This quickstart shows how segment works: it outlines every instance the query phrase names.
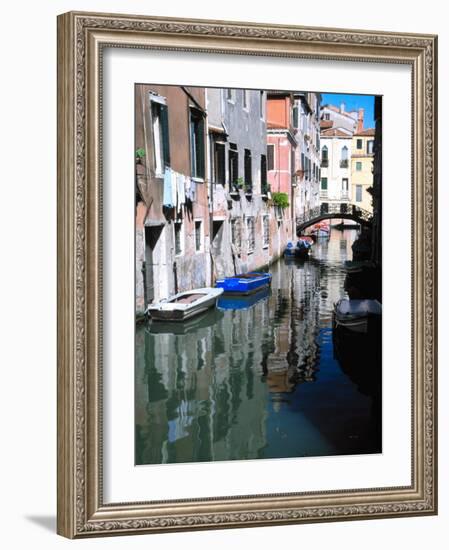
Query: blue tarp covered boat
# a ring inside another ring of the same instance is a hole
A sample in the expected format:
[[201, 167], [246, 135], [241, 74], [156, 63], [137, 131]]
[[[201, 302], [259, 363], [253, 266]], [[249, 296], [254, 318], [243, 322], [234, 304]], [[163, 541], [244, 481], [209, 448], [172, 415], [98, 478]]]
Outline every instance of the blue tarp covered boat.
[[227, 277], [217, 280], [215, 286], [218, 288], [222, 288], [225, 294], [231, 294], [246, 295], [254, 293], [264, 288], [267, 288], [271, 283], [271, 274], [263, 272], [248, 272], [250, 273], [236, 275], [231, 277]]
[[293, 242], [289, 241], [284, 252], [284, 257], [288, 258], [292, 257], [293, 258], [303, 258], [307, 256], [312, 245], [311, 238], [307, 237], [300, 237], [295, 246]]

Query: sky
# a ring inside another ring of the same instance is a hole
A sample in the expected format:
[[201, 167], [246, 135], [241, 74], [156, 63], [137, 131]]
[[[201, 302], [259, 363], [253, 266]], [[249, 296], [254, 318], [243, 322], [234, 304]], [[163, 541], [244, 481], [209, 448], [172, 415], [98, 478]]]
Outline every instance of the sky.
[[357, 110], [360, 108], [364, 108], [364, 128], [374, 128], [374, 96], [368, 95], [345, 94], [323, 93], [322, 96], [322, 105], [327, 104], [331, 104], [337, 107], [340, 107], [341, 103], [345, 103], [345, 110], [348, 111]]

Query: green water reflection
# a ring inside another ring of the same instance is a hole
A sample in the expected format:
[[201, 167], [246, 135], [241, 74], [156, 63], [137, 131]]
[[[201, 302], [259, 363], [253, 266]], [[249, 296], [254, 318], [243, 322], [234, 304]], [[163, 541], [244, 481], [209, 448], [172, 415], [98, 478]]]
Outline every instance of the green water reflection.
[[345, 274], [341, 263], [352, 256], [350, 247], [355, 235], [355, 231], [333, 231], [330, 240], [316, 243], [311, 258], [301, 263], [280, 261], [270, 268], [273, 276], [271, 292], [252, 298], [245, 309], [242, 304], [221, 302], [223, 309], [213, 310], [187, 325], [177, 326], [174, 333], [168, 326], [138, 325], [136, 333], [136, 371], [135, 448], [136, 464], [148, 464], [369, 453], [381, 452], [380, 431], [381, 419], [379, 402], [365, 390], [361, 394], [357, 381], [346, 376], [333, 356], [331, 318], [333, 303], [345, 295], [343, 288]]

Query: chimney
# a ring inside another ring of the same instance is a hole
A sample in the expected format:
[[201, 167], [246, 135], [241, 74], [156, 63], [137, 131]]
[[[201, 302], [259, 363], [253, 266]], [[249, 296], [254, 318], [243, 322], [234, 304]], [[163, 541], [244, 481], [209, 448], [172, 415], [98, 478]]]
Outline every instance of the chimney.
[[345, 112], [345, 103], [342, 102], [340, 106], [340, 112], [343, 113]]
[[363, 108], [359, 108], [358, 113], [358, 117], [357, 124], [356, 133], [360, 133], [363, 131], [364, 125], [364, 110]]

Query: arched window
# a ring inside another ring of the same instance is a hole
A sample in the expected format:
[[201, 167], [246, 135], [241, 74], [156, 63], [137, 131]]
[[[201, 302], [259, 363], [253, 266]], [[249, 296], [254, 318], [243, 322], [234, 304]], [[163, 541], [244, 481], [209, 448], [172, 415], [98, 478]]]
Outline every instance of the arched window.
[[327, 167], [328, 165], [328, 149], [326, 145], [324, 145], [321, 151], [321, 164], [323, 167]]
[[347, 146], [344, 146], [341, 150], [341, 154], [340, 167], [343, 168], [348, 168], [348, 150]]

